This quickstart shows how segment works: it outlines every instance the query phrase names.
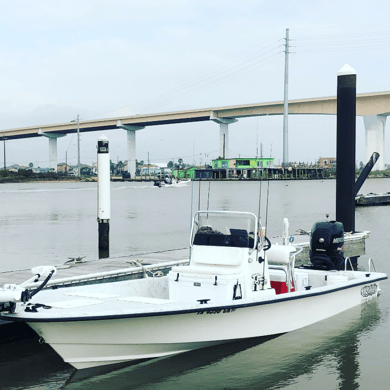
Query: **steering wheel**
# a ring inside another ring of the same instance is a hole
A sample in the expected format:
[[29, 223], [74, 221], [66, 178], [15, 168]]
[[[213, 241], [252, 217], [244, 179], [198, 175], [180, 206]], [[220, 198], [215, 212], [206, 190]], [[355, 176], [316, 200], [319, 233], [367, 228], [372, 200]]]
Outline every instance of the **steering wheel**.
[[269, 239], [267, 238], [269, 237], [264, 236], [265, 241], [266, 239], [266, 243], [263, 247], [263, 251], [266, 251], [270, 249], [271, 247], [271, 243]]

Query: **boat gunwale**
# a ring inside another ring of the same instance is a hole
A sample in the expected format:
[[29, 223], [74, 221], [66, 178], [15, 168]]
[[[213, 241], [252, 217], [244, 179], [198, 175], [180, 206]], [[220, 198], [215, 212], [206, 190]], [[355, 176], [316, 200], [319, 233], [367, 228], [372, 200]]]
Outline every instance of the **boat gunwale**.
[[282, 303], [288, 301], [296, 300], [335, 293], [336, 292], [388, 279], [387, 275], [384, 276], [362, 282], [354, 283], [349, 283], [348, 285], [330, 289], [326, 291], [318, 291], [310, 292], [314, 290], [301, 291], [305, 294], [300, 294], [296, 296], [283, 297], [276, 299], [244, 303], [245, 304], [209, 306], [204, 305], [194, 308], [170, 311], [146, 312], [142, 313], [122, 314], [107, 315], [103, 316], [99, 315], [95, 316], [73, 317], [38, 318], [28, 317], [18, 317], [14, 314], [3, 315], [0, 311], [0, 319], [7, 321], [31, 323], [60, 322], [102, 321], [105, 320], [121, 319], [138, 318], [153, 317], [177, 315], [182, 315], [208, 311], [220, 310], [237, 309], [272, 304]]

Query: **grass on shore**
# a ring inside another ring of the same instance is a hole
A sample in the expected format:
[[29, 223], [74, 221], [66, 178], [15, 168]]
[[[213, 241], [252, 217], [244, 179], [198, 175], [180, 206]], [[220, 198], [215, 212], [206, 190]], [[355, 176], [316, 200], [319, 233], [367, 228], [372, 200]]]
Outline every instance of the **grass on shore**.
[[51, 172], [43, 173], [33, 173], [32, 170], [20, 170], [17, 172], [12, 172], [2, 169], [4, 170], [0, 170], [0, 183], [18, 183], [25, 182], [48, 181], [93, 181], [93, 178], [89, 179], [88, 177], [80, 177], [66, 175], [62, 173]]

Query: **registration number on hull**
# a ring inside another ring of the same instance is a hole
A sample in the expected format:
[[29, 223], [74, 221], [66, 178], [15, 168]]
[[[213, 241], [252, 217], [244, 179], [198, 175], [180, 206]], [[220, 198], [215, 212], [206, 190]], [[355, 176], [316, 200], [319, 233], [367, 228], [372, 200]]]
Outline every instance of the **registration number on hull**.
[[373, 284], [365, 286], [362, 287], [360, 292], [362, 297], [364, 298], [368, 298], [374, 296], [376, 296], [378, 291], [378, 284], [374, 283]]

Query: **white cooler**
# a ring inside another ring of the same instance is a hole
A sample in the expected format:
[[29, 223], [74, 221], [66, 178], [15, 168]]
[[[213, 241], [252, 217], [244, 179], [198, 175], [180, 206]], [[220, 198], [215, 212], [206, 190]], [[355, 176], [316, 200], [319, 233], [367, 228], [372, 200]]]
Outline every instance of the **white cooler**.
[[184, 271], [186, 267], [175, 267], [169, 274], [169, 299], [178, 302], [199, 303], [222, 303], [234, 300], [234, 294], [236, 299], [240, 297], [244, 298], [244, 288], [245, 278], [243, 274], [218, 275], [218, 276], [210, 274], [189, 272]]

